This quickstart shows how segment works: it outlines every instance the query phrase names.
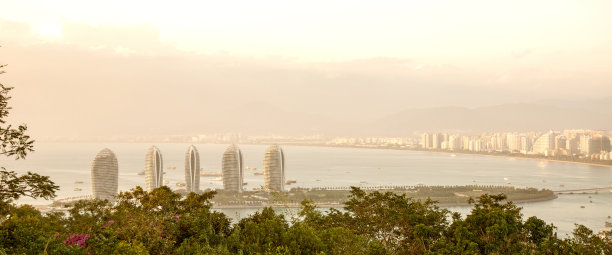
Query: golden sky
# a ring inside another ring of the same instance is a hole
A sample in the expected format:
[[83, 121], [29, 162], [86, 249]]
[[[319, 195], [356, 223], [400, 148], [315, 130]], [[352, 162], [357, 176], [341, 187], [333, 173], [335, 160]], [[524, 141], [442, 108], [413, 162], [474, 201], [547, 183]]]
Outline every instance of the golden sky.
[[[15, 87], [11, 103], [15, 120], [31, 123], [34, 133], [46, 135], [63, 134], [88, 135], [95, 134], [197, 132], [209, 130], [226, 130], [241, 123], [232, 119], [229, 112], [259, 111], [264, 112], [285, 111], [307, 119], [352, 121], [375, 120], [405, 109], [448, 106], [479, 107], [503, 104], [600, 100], [612, 96], [612, 1], [521, 1], [493, 1], [489, 0], [433, 1], [168, 1], [161, 3], [157, 1], [4, 1], [0, 14], [0, 64], [9, 64], [0, 81]], [[152, 126], [157, 113], [167, 118], [163, 128]], [[132, 123], [129, 127], [112, 123]]]
[[531, 51], [546, 53], [559, 51], [589, 52], [607, 50], [612, 43], [611, 22], [612, 1], [572, 1], [552, 0], [530, 1], [492, 1], [488, 0], [444, 1], [211, 1], [62, 1], [55, 1], [11, 1], [3, 4], [0, 18], [29, 23], [34, 31], [44, 35], [62, 37], [62, 23], [71, 23], [106, 26], [150, 25], [159, 30], [159, 39], [183, 49], [206, 53], [224, 53], [243, 56], [280, 56], [315, 61], [346, 60], [376, 57], [421, 58], [433, 61], [462, 62], [477, 62], [483, 59], [506, 56]]

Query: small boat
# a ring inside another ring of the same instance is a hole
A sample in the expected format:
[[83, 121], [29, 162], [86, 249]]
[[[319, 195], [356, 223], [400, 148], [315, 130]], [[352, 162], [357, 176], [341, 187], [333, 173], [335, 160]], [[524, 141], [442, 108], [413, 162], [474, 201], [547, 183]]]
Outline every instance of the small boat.
[[186, 184], [181, 182], [177, 182], [176, 185], [176, 186], [181, 187], [187, 186], [186, 185]]
[[580, 206], [580, 208], [585, 208], [585, 206]]
[[286, 185], [290, 185], [290, 184], [298, 182], [294, 179], [286, 179], [285, 182]]
[[76, 181], [73, 183], [78, 184], [82, 184], [85, 182], [81, 181]]
[[143, 170], [139, 172], [138, 171], [138, 175], [145, 175], [145, 171]]
[[260, 172], [255, 172], [254, 175], [264, 175], [264, 173]]
[[248, 184], [249, 183], [245, 182], [242, 184], [244, 186]]
[[169, 181], [167, 180], [163, 180], [163, 184], [165, 185], [169, 184]]
[[605, 223], [605, 227], [612, 227], [612, 222], [606, 221]]
[[322, 181], [320, 179], [316, 179], [315, 181]]
[[449, 155], [452, 157], [456, 157], [456, 155], [454, 154]]
[[74, 191], [82, 191], [82, 189], [80, 188], [74, 188]]
[[364, 184], [368, 184], [368, 182], [366, 181], [360, 181], [360, 183]]
[[218, 178], [214, 178], [213, 181], [222, 181], [222, 177], [216, 177]]

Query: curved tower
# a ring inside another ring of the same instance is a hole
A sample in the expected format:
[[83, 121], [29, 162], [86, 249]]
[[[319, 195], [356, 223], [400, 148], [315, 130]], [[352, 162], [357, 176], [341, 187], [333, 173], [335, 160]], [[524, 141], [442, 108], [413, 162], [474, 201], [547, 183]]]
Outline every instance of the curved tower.
[[92, 192], [94, 198], [113, 200], [118, 191], [118, 162], [114, 153], [106, 147], [98, 153], [92, 162], [91, 173]]
[[281, 147], [277, 145], [271, 145], [267, 150], [264, 157], [264, 176], [265, 186], [267, 190], [283, 191], [285, 182], [285, 166], [284, 155], [283, 151]]
[[236, 145], [232, 144], [226, 150], [223, 155], [222, 162], [222, 168], [223, 182], [224, 190], [231, 191], [242, 192], [243, 180], [244, 180], [243, 175], [243, 158], [242, 154], [240, 150]]
[[163, 185], [163, 160], [162, 155], [159, 149], [155, 146], [151, 146], [148, 150], [145, 159], [145, 186], [146, 190], [150, 192], [154, 189]]
[[533, 152], [539, 154], [544, 154], [549, 150], [555, 149], [555, 135], [552, 131], [541, 135], [540, 137], [535, 140], [533, 147]]
[[185, 178], [186, 188], [187, 192], [199, 192], [200, 176], [200, 160], [199, 153], [197, 149], [193, 144], [187, 148], [185, 159]]

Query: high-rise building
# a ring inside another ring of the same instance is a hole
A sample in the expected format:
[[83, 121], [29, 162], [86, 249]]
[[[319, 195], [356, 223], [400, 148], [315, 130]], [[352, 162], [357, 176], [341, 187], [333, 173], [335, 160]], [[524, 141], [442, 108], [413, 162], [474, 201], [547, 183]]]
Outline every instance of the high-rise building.
[[185, 157], [185, 174], [186, 192], [199, 192], [200, 178], [200, 158], [198, 150], [195, 146], [191, 145], [187, 149]]
[[114, 153], [110, 150], [106, 148], [98, 153], [92, 162], [91, 173], [92, 192], [94, 198], [101, 199], [113, 200], [118, 191], [118, 162]]
[[151, 146], [148, 150], [145, 157], [145, 185], [146, 190], [150, 192], [150, 191], [163, 185], [163, 160], [162, 155], [159, 149], [155, 146]]
[[577, 137], [572, 137], [574, 138], [568, 139], [566, 141], [566, 149], [567, 149], [569, 154], [571, 155], [579, 153], [579, 141]]
[[585, 155], [589, 155], [593, 153], [591, 150], [591, 140], [592, 140], [590, 135], [580, 135], [579, 145], [580, 149], [580, 153]]
[[601, 135], [595, 135], [591, 140], [589, 146], [589, 154], [599, 154], [602, 152], [609, 152], [610, 150], [610, 140], [607, 136]]
[[244, 173], [243, 156], [240, 149], [236, 145], [232, 144], [226, 150], [223, 155], [222, 162], [222, 168], [223, 182], [224, 190], [228, 191], [243, 192], [243, 182], [244, 178], [243, 173]]
[[423, 133], [422, 136], [422, 144], [423, 148], [428, 149], [432, 147], [432, 135], [428, 133]]
[[563, 135], [560, 135], [555, 137], [555, 149], [557, 150], [566, 149], [567, 138]]
[[440, 149], [443, 138], [442, 134], [436, 133], [432, 135], [432, 147], [430, 148], [436, 149]]
[[462, 145], [463, 145], [461, 141], [461, 137], [456, 135], [453, 135], [449, 136], [449, 142], [448, 146], [450, 150], [457, 150], [461, 149]]
[[535, 142], [533, 146], [533, 152], [539, 154], [546, 154], [548, 150], [553, 150], [555, 147], [555, 134], [551, 131], [549, 132], [544, 134], [539, 137]]
[[519, 134], [513, 133], [509, 133], [506, 137], [508, 149], [511, 152], [517, 152], [521, 151], [521, 137]]
[[264, 176], [265, 186], [267, 190], [283, 191], [285, 183], [285, 160], [283, 151], [281, 147], [277, 145], [271, 145], [267, 150], [264, 157]]
[[524, 154], [527, 154], [527, 152], [531, 151], [533, 147], [533, 138], [529, 136], [522, 136], [521, 139], [521, 147], [520, 152]]

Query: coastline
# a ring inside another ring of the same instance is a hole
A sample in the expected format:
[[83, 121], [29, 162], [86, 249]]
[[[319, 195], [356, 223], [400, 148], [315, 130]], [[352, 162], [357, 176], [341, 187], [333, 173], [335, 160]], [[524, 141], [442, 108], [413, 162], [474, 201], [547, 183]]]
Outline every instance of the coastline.
[[[601, 167], [612, 168], [612, 165], [608, 164], [604, 164], [588, 162], [584, 162], [544, 158], [524, 157], [523, 154], [515, 155], [498, 155], [487, 153], [470, 152], [458, 151], [436, 150], [426, 150], [422, 149], [402, 148], [384, 147], [362, 146], [339, 145], [317, 144], [311, 144], [289, 143], [278, 143], [281, 145], [311, 147], [336, 148], [345, 148], [366, 149], [389, 150], [403, 151], [422, 152], [429, 153], [452, 154], [472, 155], [508, 158], [522, 159], [535, 160], [566, 163], [571, 164], [576, 164]], [[248, 144], [251, 145], [259, 145], [257, 144]]]

